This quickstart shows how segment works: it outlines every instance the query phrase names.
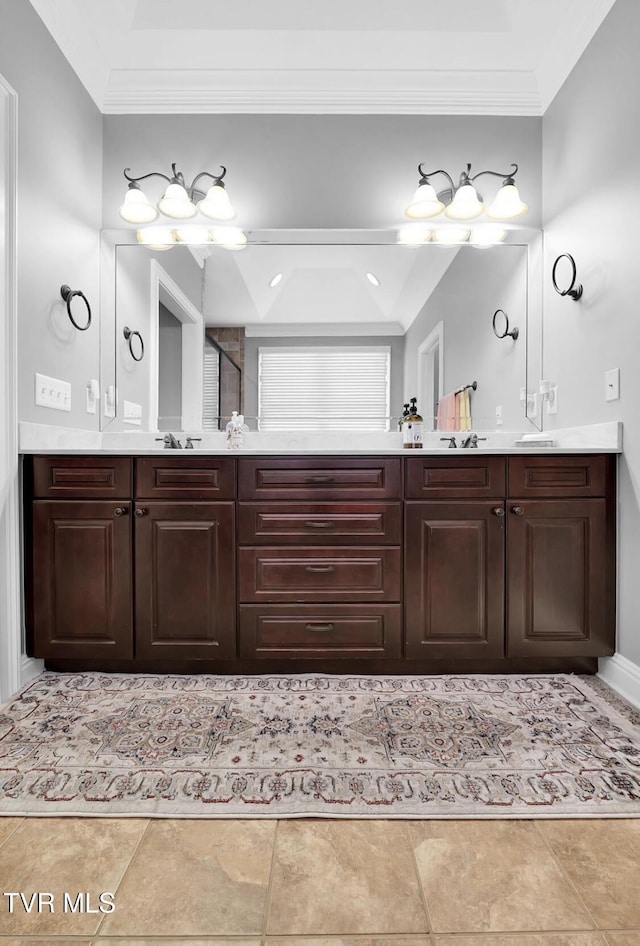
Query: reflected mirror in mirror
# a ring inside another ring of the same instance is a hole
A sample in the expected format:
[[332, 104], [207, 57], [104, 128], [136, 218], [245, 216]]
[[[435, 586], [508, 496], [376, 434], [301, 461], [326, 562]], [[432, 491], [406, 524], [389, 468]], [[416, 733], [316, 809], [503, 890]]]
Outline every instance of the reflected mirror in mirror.
[[[114, 426], [126, 428], [136, 410], [143, 430], [223, 429], [232, 409], [244, 413], [250, 426], [257, 429], [260, 406], [264, 407], [259, 370], [260, 356], [287, 349], [298, 366], [323, 348], [341, 352], [350, 364], [361, 350], [389, 350], [384, 429], [395, 430], [403, 404], [414, 395], [429, 430], [438, 426], [438, 406], [444, 396], [477, 381], [469, 402], [473, 429], [527, 430], [529, 420], [537, 426], [537, 405], [531, 395], [539, 380], [540, 314], [537, 298], [532, 306], [533, 262], [542, 235], [518, 229], [509, 242], [491, 247], [396, 244], [394, 232], [345, 232], [349, 238], [338, 243], [339, 233], [325, 239], [321, 232], [262, 235], [238, 253], [219, 247], [176, 246], [163, 253], [138, 245], [118, 245], [115, 254], [115, 369], [118, 405]], [[129, 356], [120, 333], [124, 324], [142, 332], [145, 342], [145, 360], [136, 365]], [[342, 370], [343, 383], [338, 391], [344, 416], [357, 412], [357, 389], [347, 383], [352, 373]], [[519, 330], [518, 338], [497, 338], [491, 320], [499, 308]], [[292, 416], [286, 420], [304, 429], [309, 408], [301, 394], [291, 402]]]

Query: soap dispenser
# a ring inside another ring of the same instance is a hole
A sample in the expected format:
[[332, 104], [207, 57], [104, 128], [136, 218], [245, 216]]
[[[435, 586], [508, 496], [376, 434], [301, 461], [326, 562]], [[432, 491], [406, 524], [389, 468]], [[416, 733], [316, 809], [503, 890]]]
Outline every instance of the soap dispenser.
[[403, 406], [403, 413], [399, 420], [398, 425], [398, 429], [401, 433], [403, 430], [403, 425], [406, 419], [409, 415], [409, 403], [405, 403]]
[[226, 426], [226, 444], [228, 449], [237, 450], [243, 446], [244, 442], [244, 433], [248, 430], [248, 426], [244, 422], [244, 416], [233, 410], [231, 419]]
[[417, 410], [417, 398], [413, 397], [410, 401], [409, 415], [403, 419], [402, 429], [403, 439], [403, 447], [409, 449], [419, 449], [423, 448], [423, 434], [424, 428], [423, 419]]

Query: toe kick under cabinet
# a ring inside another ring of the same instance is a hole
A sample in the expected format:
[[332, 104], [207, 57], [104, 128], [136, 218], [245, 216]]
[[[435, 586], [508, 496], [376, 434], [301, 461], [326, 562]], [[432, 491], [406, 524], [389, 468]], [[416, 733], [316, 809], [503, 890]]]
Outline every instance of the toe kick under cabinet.
[[244, 672], [283, 668], [408, 672], [587, 668], [615, 649], [615, 455], [487, 455], [479, 452], [453, 456], [187, 456], [169, 451], [152, 457], [27, 456], [24, 462], [26, 614], [28, 651], [52, 668]]

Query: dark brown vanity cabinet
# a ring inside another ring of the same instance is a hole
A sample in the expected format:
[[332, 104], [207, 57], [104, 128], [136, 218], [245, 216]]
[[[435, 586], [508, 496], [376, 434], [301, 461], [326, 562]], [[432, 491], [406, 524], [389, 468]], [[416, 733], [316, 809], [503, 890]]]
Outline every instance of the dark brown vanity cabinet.
[[405, 545], [405, 645], [407, 658], [581, 657], [609, 655], [614, 652], [615, 626], [615, 571], [614, 457], [601, 455], [582, 457], [479, 457], [407, 459], [406, 464]]
[[[234, 520], [235, 475], [234, 460], [142, 458], [135, 462], [126, 458], [101, 459], [36, 457], [33, 461], [33, 543], [32, 594], [34, 656], [47, 658], [126, 659], [234, 659], [236, 654], [235, 557]], [[113, 491], [120, 498], [83, 500], [71, 498], [90, 494], [100, 496]], [[40, 497], [59, 494], [65, 488], [65, 500], [48, 500]]]
[[126, 458], [54, 458], [38, 457], [33, 460], [33, 491], [35, 498], [26, 518], [31, 521], [32, 560], [26, 567], [31, 579], [31, 592], [28, 603], [34, 655], [45, 658], [127, 659], [133, 657], [131, 504], [131, 477], [132, 461]]
[[239, 654], [246, 659], [371, 659], [400, 658], [402, 651], [401, 618], [402, 568], [401, 527], [401, 458], [274, 458], [269, 460], [240, 457], [239, 463]]
[[611, 455], [492, 455], [471, 451], [435, 456], [191, 456], [167, 451], [151, 457], [34, 457], [25, 461], [27, 576], [27, 621], [31, 653], [59, 669], [233, 670], [239, 672], [292, 667], [408, 672], [595, 668], [595, 657], [613, 654], [615, 635], [615, 457]]

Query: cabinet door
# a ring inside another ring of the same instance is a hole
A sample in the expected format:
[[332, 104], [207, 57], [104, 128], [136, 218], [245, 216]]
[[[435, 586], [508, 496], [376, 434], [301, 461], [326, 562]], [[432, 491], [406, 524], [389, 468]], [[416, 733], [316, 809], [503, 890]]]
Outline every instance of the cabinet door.
[[405, 541], [405, 652], [408, 658], [492, 658], [504, 655], [504, 502], [462, 501], [458, 502], [409, 502], [406, 506]]
[[605, 499], [577, 500], [509, 500], [507, 506], [507, 645], [509, 656], [600, 656], [613, 653], [614, 627], [611, 580], [612, 531], [608, 530]]
[[149, 503], [136, 503], [135, 512], [136, 613], [136, 657], [157, 659], [180, 658], [230, 659], [235, 657], [235, 588], [234, 503]]
[[33, 612], [34, 656], [44, 658], [130, 658], [133, 654], [131, 591], [131, 504], [127, 502], [101, 501], [36, 501], [33, 510]]

